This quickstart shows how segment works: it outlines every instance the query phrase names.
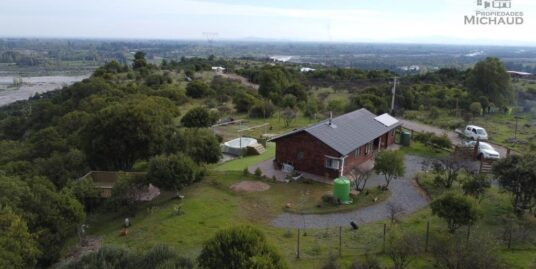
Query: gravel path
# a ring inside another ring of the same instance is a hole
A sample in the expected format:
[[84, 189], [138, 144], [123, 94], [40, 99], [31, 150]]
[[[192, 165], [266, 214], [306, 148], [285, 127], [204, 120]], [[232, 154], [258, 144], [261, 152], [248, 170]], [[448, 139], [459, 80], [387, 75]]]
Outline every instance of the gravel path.
[[[392, 202], [404, 209], [403, 215], [410, 214], [428, 205], [429, 201], [423, 191], [417, 187], [412, 179], [415, 174], [421, 170], [422, 162], [426, 159], [416, 156], [405, 156], [406, 170], [406, 175], [402, 178], [392, 181], [390, 187], [391, 195], [388, 200], [368, 207], [351, 212], [316, 215], [303, 215], [287, 213], [281, 214], [272, 221], [272, 225], [277, 227], [292, 228], [324, 228], [328, 227], [349, 225], [351, 221], [361, 224], [373, 222], [389, 218], [389, 214], [388, 203]], [[384, 183], [383, 176], [377, 175], [373, 175], [367, 184], [367, 188], [373, 188]]]

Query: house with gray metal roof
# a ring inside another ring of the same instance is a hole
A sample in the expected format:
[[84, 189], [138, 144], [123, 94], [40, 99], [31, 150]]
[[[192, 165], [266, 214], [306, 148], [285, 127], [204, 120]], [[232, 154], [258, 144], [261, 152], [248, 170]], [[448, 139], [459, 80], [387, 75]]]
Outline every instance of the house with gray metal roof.
[[353, 168], [373, 158], [374, 152], [386, 148], [395, 142], [395, 130], [401, 126], [401, 122], [388, 114], [378, 116], [365, 109], [360, 109], [343, 115], [325, 120], [317, 124], [303, 128], [272, 138], [271, 141], [276, 142], [276, 156], [274, 161], [276, 165], [281, 166], [285, 164], [293, 166], [295, 170], [304, 172], [331, 179], [348, 173]]

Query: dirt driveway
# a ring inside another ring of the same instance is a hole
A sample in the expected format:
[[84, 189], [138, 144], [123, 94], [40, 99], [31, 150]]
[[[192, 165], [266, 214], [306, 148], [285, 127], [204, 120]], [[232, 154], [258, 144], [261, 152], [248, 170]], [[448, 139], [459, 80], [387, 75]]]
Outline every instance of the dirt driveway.
[[[403, 127], [419, 132], [429, 132], [433, 133], [437, 135], [441, 135], [446, 134], [454, 145], [460, 145], [462, 142], [462, 140], [458, 134], [453, 131], [446, 130], [433, 126], [418, 122], [398, 118], [398, 120], [403, 123]], [[507, 150], [505, 147], [489, 142], [499, 153], [503, 157], [507, 156]]]

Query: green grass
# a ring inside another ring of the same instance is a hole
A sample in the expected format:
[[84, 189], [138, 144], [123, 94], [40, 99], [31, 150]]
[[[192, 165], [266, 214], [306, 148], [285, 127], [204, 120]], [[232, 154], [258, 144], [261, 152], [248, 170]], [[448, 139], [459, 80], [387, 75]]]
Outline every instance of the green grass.
[[[325, 214], [345, 212], [353, 211], [380, 203], [388, 199], [390, 195], [390, 191], [383, 191], [376, 188], [371, 190], [367, 193], [363, 192], [352, 198], [353, 200], [351, 204], [347, 205], [336, 205], [322, 201], [319, 197], [319, 194], [312, 196], [299, 205], [284, 210], [287, 212], [301, 214]], [[332, 188], [330, 185], [320, 184], [326, 186], [324, 193], [331, 192]]]
[[232, 160], [217, 166], [215, 168], [216, 171], [242, 171], [248, 167], [270, 159], [275, 156], [275, 143], [267, 143], [266, 151], [263, 154], [254, 156], [249, 156]]
[[[205, 180], [187, 188], [183, 193], [186, 198], [182, 201], [170, 199], [173, 194], [167, 194], [153, 202], [143, 205], [135, 217], [131, 218], [132, 226], [127, 237], [120, 237], [119, 233], [124, 215], [120, 214], [98, 214], [90, 217], [91, 234], [101, 236], [105, 245], [121, 246], [136, 250], [147, 249], [154, 245], [161, 243], [169, 244], [182, 255], [194, 258], [198, 255], [204, 241], [211, 237], [219, 229], [239, 225], [252, 225], [262, 230], [270, 241], [286, 259], [291, 268], [320, 268], [331, 254], [338, 254], [339, 238], [339, 227], [301, 230], [301, 260], [296, 260], [296, 229], [275, 228], [269, 224], [274, 217], [283, 212], [287, 202], [298, 207], [306, 192], [310, 203], [317, 200], [324, 193], [330, 189], [329, 185], [294, 183], [277, 183], [263, 181], [271, 186], [271, 190], [254, 193], [235, 193], [228, 188], [233, 184], [245, 180], [259, 180], [252, 176], [244, 176], [238, 171], [225, 172], [213, 171]], [[426, 208], [401, 219], [399, 224], [391, 224], [385, 221], [361, 225], [357, 231], [342, 227], [342, 257], [339, 262], [346, 268], [354, 260], [367, 253], [377, 256], [384, 268], [393, 265], [386, 256], [381, 255], [383, 224], [386, 223], [389, 230], [397, 226], [424, 236], [427, 222], [430, 222], [432, 233], [446, 233], [446, 226], [442, 220], [431, 215], [430, 209]], [[500, 234], [501, 228], [496, 219], [508, 209], [508, 195], [493, 188], [481, 205], [487, 216], [482, 219], [474, 228], [474, 232], [491, 232], [494, 236]], [[514, 251], [500, 251], [500, 257], [509, 263], [509, 268], [529, 268], [536, 251], [535, 247], [530, 248], [525, 246]], [[433, 261], [428, 255], [422, 255], [409, 268], [431, 268]], [[172, 212], [177, 205], [182, 206], [183, 215], [173, 216]]]
[[429, 158], [439, 158], [444, 157], [448, 155], [448, 152], [446, 151], [432, 148], [421, 143], [416, 141], [412, 141], [410, 145], [411, 146], [401, 146], [400, 151], [405, 154], [419, 156]]

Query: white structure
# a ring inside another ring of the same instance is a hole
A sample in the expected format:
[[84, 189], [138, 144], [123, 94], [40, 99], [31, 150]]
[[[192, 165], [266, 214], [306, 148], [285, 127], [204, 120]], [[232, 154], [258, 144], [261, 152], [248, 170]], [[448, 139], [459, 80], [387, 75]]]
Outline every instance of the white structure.
[[306, 67], [302, 67], [300, 70], [300, 72], [304, 73], [309, 72], [313, 72], [317, 70], [315, 69]]
[[217, 67], [212, 67], [212, 70], [216, 72], [217, 73], [223, 73], [225, 70], [225, 68], [220, 66], [215, 66]]

